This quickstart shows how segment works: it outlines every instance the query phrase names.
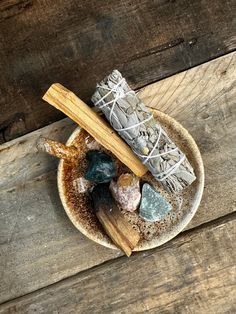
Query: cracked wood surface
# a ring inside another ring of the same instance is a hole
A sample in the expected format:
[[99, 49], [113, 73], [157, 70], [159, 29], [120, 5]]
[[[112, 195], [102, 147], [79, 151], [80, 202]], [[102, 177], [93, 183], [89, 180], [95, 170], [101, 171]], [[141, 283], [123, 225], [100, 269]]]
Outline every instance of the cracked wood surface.
[[7, 141], [49, 124], [62, 118], [62, 114], [41, 101], [41, 97], [52, 82], [60, 82], [80, 96], [84, 101], [88, 101], [94, 89], [96, 82], [100, 80], [114, 68], [118, 68], [131, 84], [131, 88], [138, 88], [157, 80], [210, 60], [231, 51], [236, 48], [236, 39], [235, 35], [236, 23], [235, 17], [236, 11], [236, 2], [232, 0], [173, 1], [167, 0], [150, 1], [146, 0], [137, 1], [125, 0], [93, 1], [60, 0], [56, 1], [50, 0], [41, 1], [25, 0], [1, 0], [0, 5], [0, 56], [1, 88], [0, 107], [1, 112], [0, 121], [0, 142]]
[[[118, 251], [114, 251], [104, 248], [93, 243], [82, 235], [73, 227], [63, 210], [57, 193], [55, 168], [58, 162], [52, 157], [35, 152], [35, 142], [39, 135], [47, 136], [64, 142], [75, 126], [69, 119], [65, 119], [0, 146], [1, 165], [0, 169], [1, 183], [0, 199], [1, 203], [0, 237], [1, 273], [0, 294], [1, 302], [7, 301], [55, 283], [63, 279], [85, 270], [109, 260], [114, 259], [121, 255]], [[235, 52], [187, 71], [150, 85], [141, 90], [139, 94], [146, 104], [164, 111], [174, 117], [187, 127], [196, 140], [201, 150], [206, 172], [206, 185], [201, 205], [197, 213], [187, 229], [192, 228], [234, 212], [236, 207], [234, 191], [236, 182], [236, 148], [234, 135], [236, 130], [236, 108], [235, 104], [236, 94], [236, 54]], [[223, 250], [219, 255], [215, 255], [217, 268], [227, 264], [227, 250], [224, 257]], [[211, 300], [204, 299], [204, 284], [199, 284], [196, 289], [210, 307], [214, 308]], [[214, 231], [216, 237], [224, 250], [223, 234], [216, 235], [217, 227]], [[157, 251], [156, 262], [165, 251], [165, 246]], [[202, 263], [207, 263], [211, 256], [204, 255]], [[126, 291], [132, 290], [131, 283], [127, 280]], [[224, 297], [227, 302], [227, 290], [218, 288], [220, 292], [225, 293]], [[209, 272], [209, 276], [215, 277], [214, 266]], [[171, 299], [170, 304], [174, 304], [179, 304], [175, 299]], [[233, 306], [232, 298], [229, 298], [229, 308]], [[153, 306], [158, 307], [158, 296]], [[214, 246], [216, 242], [209, 241], [210, 245]], [[133, 257], [138, 260], [142, 254]], [[184, 280], [181, 274], [179, 281]], [[214, 289], [213, 295], [218, 296]], [[143, 286], [145, 292], [148, 287]], [[82, 289], [77, 293], [82, 294]], [[28, 299], [21, 304], [26, 304]], [[232, 282], [228, 279], [227, 284]]]

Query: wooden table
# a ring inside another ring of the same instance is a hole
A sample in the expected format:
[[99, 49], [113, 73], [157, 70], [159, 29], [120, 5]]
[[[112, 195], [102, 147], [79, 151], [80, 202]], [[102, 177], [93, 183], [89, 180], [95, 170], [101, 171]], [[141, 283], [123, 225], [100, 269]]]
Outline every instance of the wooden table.
[[[0, 104], [1, 110], [0, 183], [1, 218], [0, 223], [0, 268], [1, 272], [0, 291], [0, 313], [221, 313], [236, 313], [236, 138], [236, 52], [231, 52], [236, 48], [235, 35], [235, 1], [171, 1], [101, 1], [60, 1], [5, 0], [0, 3], [0, 67], [2, 75]], [[199, 146], [204, 161], [206, 177], [204, 194], [200, 207], [191, 223], [175, 239], [156, 249], [133, 254], [129, 259], [120, 252], [107, 249], [90, 241], [75, 229], [64, 212], [57, 192], [56, 177], [57, 159], [36, 152], [35, 143], [40, 134], [64, 142], [76, 126], [67, 118], [60, 120], [63, 116], [39, 100], [42, 94], [52, 82], [60, 81], [86, 101], [90, 98], [95, 82], [115, 67], [119, 68], [135, 88], [141, 88], [139, 94], [148, 106], [164, 111], [182, 123], [191, 133]], [[9, 37], [13, 29], [17, 36]]]

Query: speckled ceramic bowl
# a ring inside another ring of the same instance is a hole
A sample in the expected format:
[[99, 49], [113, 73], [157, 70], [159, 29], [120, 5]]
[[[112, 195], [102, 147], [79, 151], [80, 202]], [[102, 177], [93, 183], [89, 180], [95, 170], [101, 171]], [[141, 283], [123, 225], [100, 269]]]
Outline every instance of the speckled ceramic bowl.
[[[170, 136], [177, 144], [186, 155], [194, 169], [197, 178], [193, 184], [184, 192], [183, 197], [185, 200], [185, 207], [178, 212], [178, 219], [172, 219], [170, 218], [168, 224], [162, 224], [162, 229], [151, 240], [141, 239], [134, 251], [138, 251], [150, 249], [161, 245], [173, 238], [183, 230], [193, 217], [200, 203], [202, 197], [204, 185], [204, 168], [200, 152], [194, 140], [185, 128], [175, 120], [169, 116], [156, 110], [152, 112], [156, 118], [165, 128]], [[66, 183], [66, 176], [67, 180], [70, 174], [68, 168], [65, 172], [65, 161], [61, 159], [58, 169], [58, 187], [61, 200], [65, 210], [69, 218], [77, 229], [90, 239], [108, 248], [117, 249], [117, 247], [113, 244], [100, 227], [90, 221], [96, 221], [96, 217], [92, 218], [93, 212], [89, 213], [91, 220], [84, 215], [83, 206], [75, 207], [73, 202], [70, 201], [71, 192]], [[73, 145], [76, 139], [79, 136], [81, 129], [77, 128], [68, 139], [67, 146]], [[82, 195], [79, 194], [75, 196], [79, 204], [83, 204]]]

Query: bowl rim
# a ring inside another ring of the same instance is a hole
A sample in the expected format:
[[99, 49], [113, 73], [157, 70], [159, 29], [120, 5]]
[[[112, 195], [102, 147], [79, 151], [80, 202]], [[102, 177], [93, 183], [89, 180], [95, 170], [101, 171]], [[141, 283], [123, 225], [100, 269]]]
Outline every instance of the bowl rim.
[[[188, 131], [178, 122], [173, 118], [166, 114], [156, 109], [152, 109], [155, 116], [160, 117], [160, 120], [165, 119], [174, 124], [177, 129], [181, 130], [181, 133], [184, 138], [188, 139], [188, 146], [191, 146], [191, 150], [194, 151], [195, 160], [197, 160], [199, 176], [198, 179], [198, 187], [194, 197], [194, 201], [190, 210], [188, 214], [171, 230], [166, 234], [160, 238], [154, 238], [141, 246], [138, 245], [133, 251], [141, 251], [154, 248], [163, 244], [167, 242], [179, 234], [188, 224], [192, 219], [196, 212], [200, 204], [204, 188], [204, 183], [205, 179], [204, 168], [202, 158], [198, 147], [195, 141]], [[68, 204], [66, 200], [65, 191], [65, 186], [62, 179], [62, 172], [64, 161], [62, 158], [59, 162], [57, 174], [57, 181], [59, 194], [62, 204], [67, 215], [71, 221], [74, 225], [80, 232], [91, 240], [99, 244], [112, 249], [119, 249], [113, 244], [108, 242], [104, 239], [101, 239], [90, 233], [75, 219]], [[70, 146], [81, 130], [79, 125], [72, 133], [69, 137], [66, 143], [67, 146]]]

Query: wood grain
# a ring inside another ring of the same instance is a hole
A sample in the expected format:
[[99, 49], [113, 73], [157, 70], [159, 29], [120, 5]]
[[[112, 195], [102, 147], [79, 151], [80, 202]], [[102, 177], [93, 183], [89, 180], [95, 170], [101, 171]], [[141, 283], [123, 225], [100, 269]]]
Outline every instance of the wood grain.
[[167, 0], [150, 1], [114, 0], [105, 1], [51, 0], [40, 1], [24, 0], [2, 0], [0, 4], [0, 71], [1, 75], [0, 120], [1, 138], [4, 142], [62, 118], [62, 114], [42, 103], [41, 96], [52, 83], [58, 81], [65, 85], [87, 103], [95, 89], [95, 82], [99, 81], [114, 68], [118, 68], [129, 81], [133, 88], [138, 88], [231, 51], [236, 48], [236, 39], [235, 35], [236, 23], [235, 17], [236, 11], [236, 2], [232, 0], [223, 1], [219, 0], [206, 0], [189, 2], [188, 0], [175, 1]]
[[71, 91], [65, 87], [58, 83], [53, 83], [44, 95], [43, 100], [47, 101], [51, 105], [58, 109], [64, 113], [70, 118], [77, 123], [84, 129], [99, 143], [114, 154], [117, 158], [133, 171], [135, 175], [139, 176], [143, 176], [148, 170], [142, 163], [139, 158], [135, 155], [129, 146], [125, 142], [104, 119], [94, 111]]
[[192, 223], [199, 218], [204, 216], [207, 221], [214, 219], [215, 209], [220, 216], [220, 212], [224, 214], [225, 208], [230, 212], [236, 210], [236, 205], [235, 198], [231, 192], [235, 190], [236, 178], [236, 141], [235, 137], [236, 131], [236, 51], [230, 54], [176, 75], [156, 83], [152, 84], [140, 91], [139, 95], [148, 106], [161, 110], [175, 118], [187, 128], [193, 136], [197, 143], [201, 151], [205, 168], [205, 188], [201, 205]]
[[126, 220], [112, 197], [109, 187], [106, 184], [95, 186], [91, 194], [93, 201], [93, 205], [97, 217], [104, 229], [107, 235], [111, 238], [113, 243], [124, 252], [127, 256], [131, 255], [133, 250], [137, 245], [140, 239], [140, 235], [138, 231], [133, 229], [132, 225]]
[[[66, 216], [62, 207], [57, 193], [55, 169], [57, 165], [57, 160], [48, 155], [36, 153], [35, 145], [37, 138], [41, 135], [63, 142], [75, 126], [70, 120], [66, 119], [2, 145], [1, 144], [0, 166], [1, 188], [0, 196], [1, 204], [0, 233], [1, 243], [0, 248], [1, 262], [0, 302], [6, 301], [54, 283], [109, 259], [117, 257], [119, 253], [99, 246], [86, 239], [74, 228]], [[234, 192], [236, 183], [235, 142], [234, 136], [236, 125], [235, 101], [236, 97], [235, 78], [235, 52], [226, 56], [202, 65], [189, 71], [159, 82], [157, 86], [151, 85], [140, 91], [140, 96], [149, 101], [147, 94], [152, 93], [152, 97], [157, 97], [161, 100], [166, 91], [169, 95], [173, 94], [170, 108], [163, 108], [189, 128], [201, 149], [206, 171], [206, 187], [201, 205], [193, 220], [187, 228], [191, 228], [236, 211]], [[188, 95], [194, 92], [194, 88], [190, 89], [184, 98], [182, 94], [193, 79], [200, 94], [190, 103]], [[176, 81], [182, 82], [184, 76], [192, 78], [187, 85], [175, 86]], [[206, 86], [210, 87], [207, 94]], [[177, 111], [178, 106], [183, 109]], [[163, 110], [160, 105], [158, 109]]]
[[1, 206], [0, 255], [1, 255], [0, 266], [0, 302], [2, 302], [51, 284], [67, 277], [121, 255], [120, 251], [110, 250], [94, 243], [78, 232], [69, 220], [64, 211], [58, 195], [56, 177], [56, 172], [53, 171], [7, 190], [1, 190], [0, 194]]
[[9, 189], [14, 186], [23, 185], [27, 182], [52, 170], [55, 170], [58, 164], [58, 160], [56, 158], [50, 157], [45, 154], [37, 152], [36, 143], [40, 136], [50, 137], [59, 142], [65, 143], [66, 140], [76, 127], [75, 123], [67, 118], [57, 122], [56, 122], [46, 127], [33, 132], [18, 139], [13, 140], [0, 146], [0, 178], [1, 176], [0, 185], [0, 189]]
[[44, 137], [40, 137], [36, 145], [38, 151], [40, 152], [44, 152], [49, 154], [60, 159], [64, 159], [67, 163], [73, 163], [78, 162], [79, 154], [79, 150], [72, 146], [68, 146], [59, 142]]
[[197, 313], [206, 314], [227, 313], [236, 313], [236, 227], [236, 215], [229, 220], [221, 221], [187, 233], [183, 234], [162, 247], [143, 253], [134, 254], [130, 259], [122, 257], [72, 277], [61, 282], [26, 296], [0, 306], [0, 313], [75, 313], [161, 313]]

